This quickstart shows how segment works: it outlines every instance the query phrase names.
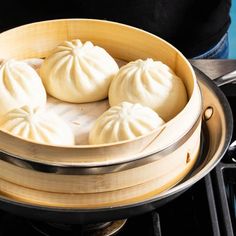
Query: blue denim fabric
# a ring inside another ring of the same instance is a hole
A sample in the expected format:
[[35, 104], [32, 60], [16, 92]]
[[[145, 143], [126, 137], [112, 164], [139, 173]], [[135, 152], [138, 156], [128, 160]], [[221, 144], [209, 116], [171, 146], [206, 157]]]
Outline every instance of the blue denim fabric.
[[200, 55], [193, 58], [194, 59], [227, 59], [229, 55], [229, 46], [228, 33], [226, 33], [216, 45], [206, 52]]

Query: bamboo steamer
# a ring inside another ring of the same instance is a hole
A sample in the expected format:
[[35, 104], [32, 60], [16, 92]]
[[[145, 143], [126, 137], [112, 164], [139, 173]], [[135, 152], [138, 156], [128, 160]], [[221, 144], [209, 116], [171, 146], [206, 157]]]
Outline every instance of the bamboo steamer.
[[171, 187], [180, 181], [192, 168], [198, 155], [200, 125], [190, 139], [186, 143], [166, 157], [161, 158], [156, 161], [140, 167], [134, 168], [124, 171], [99, 175], [63, 175], [42, 173], [31, 170], [24, 169], [14, 166], [3, 161], [0, 161], [0, 165], [2, 170], [0, 176], [0, 190], [7, 195], [35, 204], [62, 207], [76, 207], [83, 208], [115, 206], [128, 203], [133, 203], [143, 198], [155, 195]]
[[[133, 140], [104, 145], [54, 146], [41, 144], [32, 142], [13, 136], [8, 133], [0, 131], [0, 150], [9, 155], [0, 161], [0, 190], [5, 194], [31, 203], [59, 207], [78, 207], [83, 208], [113, 206], [134, 202], [144, 197], [162, 192], [179, 182], [191, 169], [196, 161], [200, 145], [201, 119], [202, 102], [201, 95], [192, 67], [183, 55], [175, 48], [163, 40], [142, 30], [113, 22], [84, 19], [68, 19], [40, 22], [19, 27], [0, 34], [0, 59], [15, 58], [19, 59], [34, 58], [45, 58], [53, 48], [63, 41], [79, 38], [83, 41], [91, 41], [95, 44], [105, 48], [113, 57], [126, 62], [138, 59], [152, 58], [161, 61], [171, 67], [183, 81], [187, 90], [189, 101], [183, 110], [174, 118], [165, 124], [162, 130], [157, 130]], [[34, 168], [38, 164], [41, 168]]]

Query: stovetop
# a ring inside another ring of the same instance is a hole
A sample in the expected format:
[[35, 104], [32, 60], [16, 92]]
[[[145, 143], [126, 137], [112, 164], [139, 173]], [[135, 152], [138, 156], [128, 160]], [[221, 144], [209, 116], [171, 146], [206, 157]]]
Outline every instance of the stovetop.
[[[133, 235], [156, 236], [168, 236], [172, 235], [191, 236], [199, 235], [218, 236], [222, 235], [231, 236], [236, 235], [236, 150], [230, 149], [214, 170], [204, 178], [197, 183], [176, 199], [160, 208], [152, 212], [128, 219], [125, 225], [116, 235], [120, 236]], [[21, 235], [36, 235], [34, 236], [45, 235], [57, 236], [66, 235], [97, 235], [96, 233], [90, 234], [85, 232], [83, 226], [55, 225], [51, 223], [37, 222], [26, 219], [1, 211], [0, 214], [0, 236], [20, 234]], [[197, 61], [192, 61], [192, 63], [207, 74], [213, 79], [236, 68], [236, 60], [228, 61], [201, 60]], [[236, 83], [222, 89], [225, 93], [230, 103], [236, 121]], [[236, 140], [236, 122], [234, 127], [233, 140]]]
[[[224, 235], [219, 233], [221, 229], [218, 228], [223, 226], [223, 222], [219, 221], [215, 213], [216, 209], [216, 206], [213, 201], [215, 199], [212, 194], [212, 188], [211, 177], [207, 176], [206, 178], [199, 182], [185, 193], [175, 200], [153, 212], [128, 219], [127, 223], [117, 235], [119, 236], [136, 235], [150, 236], [183, 235], [189, 235], [193, 236], [206, 235]], [[45, 223], [35, 222], [2, 212], [0, 219], [0, 236], [11, 235], [15, 235], [16, 232], [21, 235], [33, 235], [37, 236], [48, 235], [57, 236], [84, 235], [79, 228], [71, 230], [66, 227], [62, 228], [50, 227]]]

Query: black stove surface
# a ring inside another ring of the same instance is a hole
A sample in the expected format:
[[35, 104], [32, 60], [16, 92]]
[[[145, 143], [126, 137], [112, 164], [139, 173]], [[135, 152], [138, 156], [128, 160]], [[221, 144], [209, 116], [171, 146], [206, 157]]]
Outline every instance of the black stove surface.
[[[163, 235], [212, 235], [216, 229], [215, 223], [212, 222], [211, 211], [209, 207], [209, 197], [207, 192], [209, 187], [209, 176], [207, 178], [199, 182], [185, 193], [175, 200], [153, 212], [129, 219], [124, 227], [118, 234], [119, 235]], [[56, 236], [64, 235], [79, 235], [79, 229], [73, 228], [74, 229], [64, 227], [59, 230], [55, 227], [53, 231], [53, 226], [49, 226], [48, 224], [39, 222], [33, 222], [27, 219], [24, 219], [7, 213], [1, 212], [0, 223], [0, 236], [7, 235], [14, 235], [16, 232], [21, 235], [58, 235]], [[43, 229], [44, 233], [40, 232], [38, 225]]]
[[[166, 205], [150, 213], [131, 218], [127, 222], [120, 232], [116, 235], [122, 236], [131, 235], [158, 236], [181, 235], [183, 236], [208, 235], [220, 236], [218, 235], [233, 235], [233, 229], [230, 229], [229, 224], [233, 227], [231, 222], [224, 222], [224, 212], [225, 206], [220, 202], [220, 198], [216, 198], [215, 191], [217, 191], [214, 181], [213, 173], [207, 176], [192, 187], [179, 197]], [[82, 227], [63, 225], [57, 227], [52, 224], [40, 222], [36, 222], [9, 214], [10, 213], [1, 212], [0, 221], [0, 236], [20, 234], [21, 235], [34, 235], [36, 236], [49, 235], [53, 236], [88, 235], [87, 233], [83, 233]], [[226, 173], [223, 178], [230, 178], [227, 176], [232, 176]], [[232, 182], [231, 178], [227, 183], [229, 186]], [[234, 195], [235, 193], [235, 184], [234, 186]], [[231, 219], [234, 217], [227, 216]], [[234, 177], [234, 185], [236, 179]], [[227, 191], [230, 191], [231, 186]], [[235, 213], [231, 212], [232, 216]]]

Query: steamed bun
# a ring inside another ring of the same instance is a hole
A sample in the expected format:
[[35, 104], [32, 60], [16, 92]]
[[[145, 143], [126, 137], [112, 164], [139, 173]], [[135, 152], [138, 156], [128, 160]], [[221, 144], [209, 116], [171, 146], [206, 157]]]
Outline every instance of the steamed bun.
[[96, 121], [93, 126], [90, 132], [89, 137], [89, 144], [98, 144], [111, 143], [126, 140], [133, 139], [137, 137], [148, 133], [157, 128], [163, 126], [164, 122], [153, 110], [148, 107], [145, 107], [139, 104], [132, 104], [127, 102], [123, 102], [120, 104], [112, 107], [101, 115]]
[[35, 108], [46, 104], [46, 92], [43, 86], [43, 84], [40, 78], [34, 69], [26, 63], [12, 59], [6, 61], [1, 64], [0, 69], [0, 115], [4, 115], [9, 111], [13, 109], [21, 107], [25, 105], [31, 106]]
[[118, 66], [114, 59], [102, 48], [98, 46], [94, 46], [90, 41], [83, 44], [80, 40], [73, 40], [71, 41], [67, 41], [56, 47], [43, 63], [40, 69], [40, 74], [46, 89], [49, 94], [63, 101], [77, 103], [82, 103], [96, 101], [106, 98], [108, 94], [108, 90], [111, 80], [118, 71]]
[[33, 109], [28, 106], [23, 106], [25, 107], [15, 109], [9, 112], [0, 118], [0, 130], [6, 131], [16, 136], [33, 141], [40, 143], [46, 144], [61, 145], [74, 145], [74, 135], [72, 131], [68, 125], [58, 116], [51, 112], [47, 114], [43, 108], [37, 109]]
[[122, 67], [114, 78], [111, 84], [109, 91], [109, 102], [111, 106], [117, 105], [123, 101], [127, 101], [133, 103], [140, 103], [145, 106], [149, 107], [156, 111], [166, 122], [175, 116], [183, 109], [187, 102], [187, 95], [185, 87], [181, 79], [166, 65], [159, 61], [155, 61], [152, 59], [143, 60], [139, 59], [140, 60], [133, 61]]

